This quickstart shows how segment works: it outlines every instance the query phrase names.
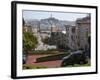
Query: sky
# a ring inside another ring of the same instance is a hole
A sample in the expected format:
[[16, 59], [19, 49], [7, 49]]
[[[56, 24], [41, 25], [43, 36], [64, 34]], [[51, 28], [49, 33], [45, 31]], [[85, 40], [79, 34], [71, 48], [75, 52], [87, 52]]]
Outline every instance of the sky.
[[52, 16], [53, 17], [60, 20], [74, 21], [78, 18], [82, 18], [87, 16], [89, 14], [87, 13], [78, 13], [64, 12], [58, 12], [44, 11], [34, 11], [28, 10], [24, 10], [23, 13], [23, 17], [25, 20], [29, 19], [27, 20], [32, 19], [39, 19], [37, 20], [48, 18]]

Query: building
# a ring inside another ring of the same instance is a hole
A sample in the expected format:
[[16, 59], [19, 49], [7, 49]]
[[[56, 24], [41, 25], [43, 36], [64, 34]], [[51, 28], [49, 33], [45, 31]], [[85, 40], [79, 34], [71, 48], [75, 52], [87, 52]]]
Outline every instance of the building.
[[79, 19], [76, 20], [76, 25], [73, 26], [69, 25], [65, 25], [66, 29], [66, 38], [67, 36], [66, 40], [67, 38], [66, 43], [67, 41], [66, 45], [68, 45], [68, 46], [71, 50], [84, 49], [88, 49], [89, 45], [88, 41], [88, 37], [91, 33], [91, 20], [90, 16], [86, 16], [86, 17]]
[[60, 31], [58, 26], [54, 24], [52, 24], [51, 28], [51, 32], [59, 32]]
[[77, 50], [79, 48], [78, 43], [78, 30], [77, 26], [65, 25], [66, 29], [66, 35], [67, 39], [66, 37], [67, 41], [66, 45], [68, 45], [68, 47], [72, 50]]
[[32, 32], [32, 27], [30, 26], [26, 26], [26, 24], [23, 28], [23, 31], [28, 32]]
[[76, 21], [76, 25], [78, 28], [78, 33], [79, 41], [77, 42], [79, 42], [78, 46], [79, 44], [80, 48], [85, 49], [89, 46], [88, 41], [88, 37], [91, 33], [91, 18], [92, 17], [88, 16], [86, 17], [85, 17], [81, 19], [77, 19]]

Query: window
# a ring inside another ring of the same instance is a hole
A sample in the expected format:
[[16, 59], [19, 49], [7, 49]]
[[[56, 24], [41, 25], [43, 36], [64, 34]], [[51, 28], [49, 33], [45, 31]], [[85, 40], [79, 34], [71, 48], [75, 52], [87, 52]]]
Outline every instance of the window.
[[72, 28], [72, 33], [75, 33], [75, 28]]
[[67, 32], [69, 29], [69, 25], [64, 25]]

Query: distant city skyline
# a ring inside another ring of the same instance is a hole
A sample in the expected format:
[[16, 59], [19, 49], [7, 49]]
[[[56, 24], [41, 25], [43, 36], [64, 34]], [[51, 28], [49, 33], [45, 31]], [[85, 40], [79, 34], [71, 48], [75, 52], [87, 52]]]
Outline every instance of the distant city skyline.
[[24, 10], [23, 12], [23, 16], [24, 20], [37, 19], [38, 20], [48, 18], [52, 16], [53, 17], [60, 20], [73, 21], [77, 20], [76, 19], [85, 17], [90, 14], [88, 13], [80, 13], [76, 12], [78, 13], [66, 12], [59, 12], [45, 11], [36, 11], [32, 10], [34, 11], [30, 10]]

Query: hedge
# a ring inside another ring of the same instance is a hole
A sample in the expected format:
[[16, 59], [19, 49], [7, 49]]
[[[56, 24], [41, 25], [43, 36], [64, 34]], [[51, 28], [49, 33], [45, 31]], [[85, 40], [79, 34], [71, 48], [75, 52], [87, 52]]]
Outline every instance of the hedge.
[[68, 53], [65, 52], [65, 53], [53, 55], [48, 56], [44, 57], [41, 57], [36, 59], [36, 62], [42, 62], [49, 61], [60, 60], [64, 57], [70, 54]]
[[43, 50], [35, 50], [37, 51], [32, 51], [31, 55], [32, 54], [38, 54], [36, 55], [41, 54], [58, 54], [59, 52], [60, 51], [50, 50], [45, 50], [47, 51]]
[[24, 64], [23, 67], [23, 69], [39, 69], [48, 68], [45, 66], [36, 66], [29, 64]]

